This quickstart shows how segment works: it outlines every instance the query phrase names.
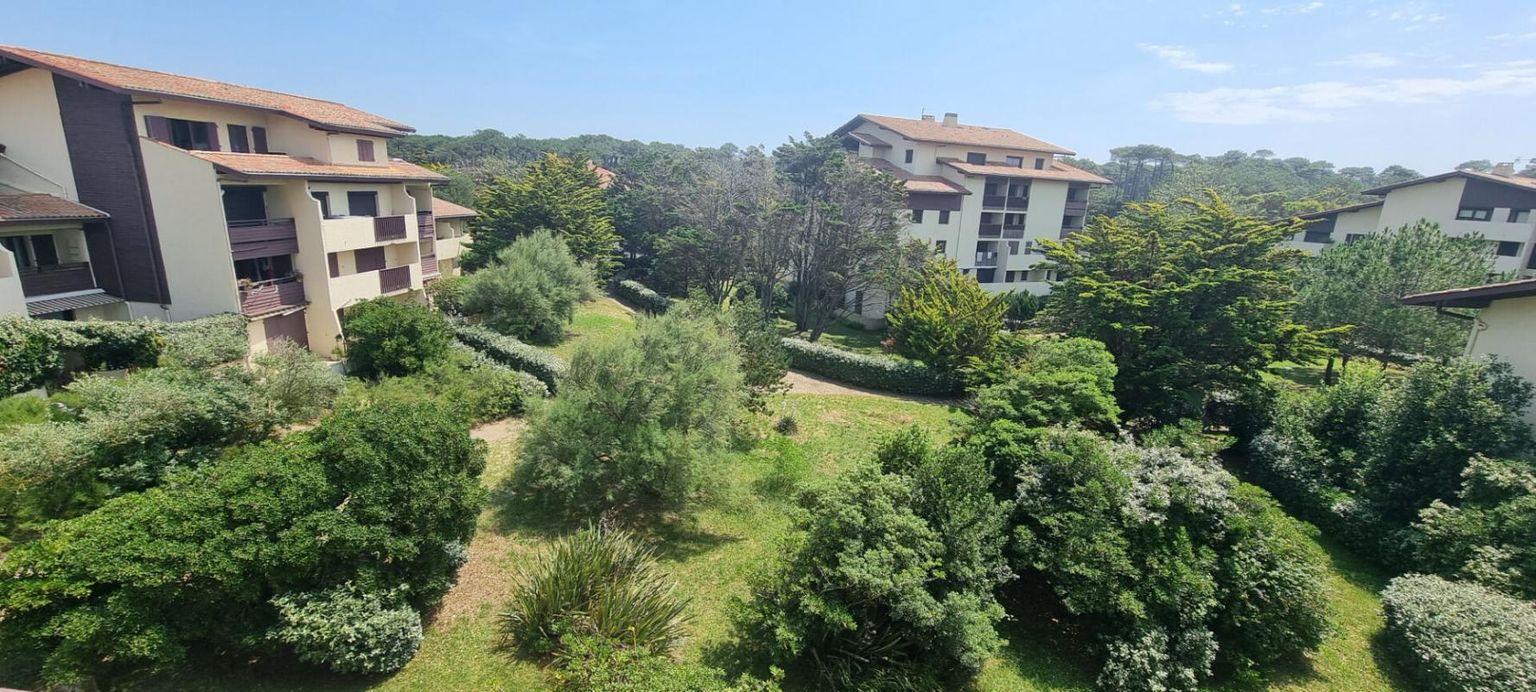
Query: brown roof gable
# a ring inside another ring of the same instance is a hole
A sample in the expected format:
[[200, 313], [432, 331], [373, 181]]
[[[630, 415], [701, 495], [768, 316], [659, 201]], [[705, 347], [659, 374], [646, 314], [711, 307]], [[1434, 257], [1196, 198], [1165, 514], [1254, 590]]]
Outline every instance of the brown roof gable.
[[980, 175], [1100, 184], [1112, 184], [1111, 180], [1058, 161], [1052, 161], [1047, 169], [1037, 169], [992, 163], [984, 164], [975, 164], [953, 159], [942, 159], [943, 164], [968, 175]]
[[11, 222], [63, 221], [74, 220], [95, 220], [108, 218], [108, 214], [99, 210], [76, 202], [51, 195], [36, 193], [0, 195], [0, 223]]
[[435, 218], [464, 218], [478, 216], [477, 211], [440, 198], [433, 197], [432, 202], [432, 212]]
[[869, 164], [876, 169], [891, 175], [901, 181], [908, 192], [952, 194], [972, 194], [963, 186], [939, 176], [923, 176], [915, 175], [884, 159], [878, 158], [860, 158], [859, 160]]
[[414, 132], [410, 126], [338, 103], [211, 80], [118, 65], [18, 47], [0, 45], [0, 57], [68, 76], [111, 91], [151, 94], [254, 108], [297, 118], [322, 128], [392, 137]]
[[1495, 300], [1524, 297], [1536, 295], [1536, 278], [1526, 278], [1512, 281], [1409, 295], [1399, 300], [1404, 305], [1424, 305], [1442, 307], [1460, 307], [1485, 308]]
[[188, 151], [186, 153], [209, 162], [222, 172], [258, 177], [292, 177], [322, 179], [377, 181], [444, 182], [449, 178], [430, 170], [401, 160], [391, 160], [385, 165], [328, 164], [310, 158], [279, 154], [260, 154], [202, 151]]
[[1463, 177], [1471, 179], [1480, 179], [1525, 190], [1536, 190], [1536, 178], [1518, 175], [1507, 176], [1468, 170], [1458, 170], [1450, 172], [1424, 177], [1363, 190], [1361, 194], [1383, 195], [1392, 190], [1426, 183], [1442, 181], [1454, 177]]
[[1074, 155], [1074, 151], [1004, 128], [996, 128], [962, 124], [944, 126], [942, 122], [867, 114], [860, 114], [834, 132], [838, 135], [844, 134], [866, 121], [888, 129], [910, 140], [916, 141], [1033, 151], [1067, 155]]

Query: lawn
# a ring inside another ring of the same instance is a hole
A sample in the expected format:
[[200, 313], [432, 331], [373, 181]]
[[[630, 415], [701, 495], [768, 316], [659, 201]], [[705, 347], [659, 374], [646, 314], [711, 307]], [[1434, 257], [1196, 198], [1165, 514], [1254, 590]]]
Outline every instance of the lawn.
[[[819, 342], [828, 344], [851, 351], [873, 355], [889, 355], [881, 343], [888, 336], [885, 330], [868, 330], [851, 323], [834, 318], [819, 338]], [[794, 322], [781, 316], [776, 323], [781, 333], [786, 336], [795, 335]]]
[[568, 360], [573, 356], [579, 344], [584, 341], [594, 339], [605, 339], [632, 329], [634, 310], [609, 296], [602, 296], [578, 307], [571, 324], [567, 326], [565, 337], [557, 344], [541, 346]]

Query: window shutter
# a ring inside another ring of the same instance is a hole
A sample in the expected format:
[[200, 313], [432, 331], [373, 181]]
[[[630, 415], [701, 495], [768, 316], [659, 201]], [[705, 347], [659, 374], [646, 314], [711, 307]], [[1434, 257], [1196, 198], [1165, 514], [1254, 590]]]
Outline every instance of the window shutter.
[[266, 131], [264, 127], [252, 127], [251, 130], [255, 153], [261, 154], [265, 154], [269, 153]]
[[219, 132], [216, 123], [210, 122], [204, 123], [208, 136], [210, 151], [221, 151]]
[[339, 276], [339, 260], [338, 253], [332, 252], [328, 254], [328, 264], [330, 277], [334, 278]]
[[357, 143], [358, 161], [371, 162], [375, 160], [374, 155], [374, 144], [371, 140], [358, 139]]
[[246, 153], [250, 151], [249, 139], [247, 135], [247, 130], [246, 126], [233, 124], [228, 124], [228, 131], [230, 142], [230, 148], [231, 152]]
[[171, 143], [172, 138], [169, 119], [159, 116], [145, 116], [146, 129], [150, 138], [154, 140], [166, 143]]

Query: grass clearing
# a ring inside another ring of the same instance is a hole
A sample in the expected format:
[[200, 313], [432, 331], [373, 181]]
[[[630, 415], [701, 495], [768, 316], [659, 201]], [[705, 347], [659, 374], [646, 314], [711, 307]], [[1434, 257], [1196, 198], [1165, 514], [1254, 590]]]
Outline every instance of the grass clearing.
[[[854, 352], [872, 355], [900, 357], [886, 351], [881, 342], [888, 336], [886, 330], [870, 330], [840, 319], [834, 318], [820, 336], [819, 342]], [[776, 320], [776, 326], [785, 337], [795, 335], [794, 323], [790, 320], [781, 317]]]
[[567, 325], [566, 336], [559, 343], [549, 345], [537, 344], [568, 361], [574, 354], [579, 344], [588, 340], [610, 338], [615, 335], [629, 332], [633, 329], [634, 311], [611, 297], [606, 295], [578, 306], [571, 324]]

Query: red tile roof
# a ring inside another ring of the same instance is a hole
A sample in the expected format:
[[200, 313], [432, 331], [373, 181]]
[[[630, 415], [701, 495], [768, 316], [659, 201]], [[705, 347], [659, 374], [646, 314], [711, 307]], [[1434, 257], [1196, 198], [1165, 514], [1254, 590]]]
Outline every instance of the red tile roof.
[[0, 195], [0, 222], [27, 222], [107, 219], [109, 215], [99, 210], [73, 201], [47, 194], [26, 193]]
[[890, 130], [907, 139], [915, 141], [1021, 150], [1071, 155], [1076, 152], [1005, 128], [996, 128], [962, 124], [944, 126], [943, 122], [867, 114], [860, 114], [833, 133], [841, 135], [848, 132], [864, 122], [870, 122]]
[[80, 80], [112, 91], [159, 95], [248, 107], [290, 116], [323, 128], [388, 136], [398, 136], [415, 131], [407, 125], [338, 103], [211, 80], [125, 66], [17, 47], [0, 45], [0, 56]]
[[257, 177], [291, 177], [327, 179], [397, 181], [447, 182], [447, 177], [417, 165], [398, 160], [392, 160], [383, 165], [339, 164], [324, 163], [311, 158], [279, 154], [260, 154], [202, 151], [189, 151], [188, 154], [212, 163], [219, 171]]
[[589, 170], [595, 173], [598, 179], [600, 188], [606, 189], [611, 186], [616, 174], [611, 170], [591, 162], [589, 162]]
[[1102, 184], [1112, 184], [1112, 180], [1074, 167], [1059, 161], [1052, 161], [1048, 168], [1036, 170], [1030, 167], [1020, 167], [994, 163], [982, 164], [975, 164], [953, 159], [944, 159], [941, 163], [968, 175], [981, 175]]
[[908, 192], [954, 194], [971, 194], [964, 186], [939, 176], [921, 176], [915, 175], [884, 159], [878, 158], [859, 158], [878, 170], [890, 174], [903, 182], [905, 188]]
[[434, 197], [432, 200], [432, 211], [435, 218], [465, 218], [479, 216], [477, 211], [449, 201]]

